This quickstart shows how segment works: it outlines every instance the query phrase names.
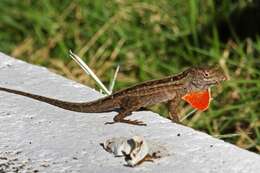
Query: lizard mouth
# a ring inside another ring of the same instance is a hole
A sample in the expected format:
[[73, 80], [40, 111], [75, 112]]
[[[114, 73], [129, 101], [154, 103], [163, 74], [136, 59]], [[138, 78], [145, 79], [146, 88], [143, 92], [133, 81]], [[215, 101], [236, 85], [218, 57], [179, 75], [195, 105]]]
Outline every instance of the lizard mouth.
[[215, 81], [216, 82], [211, 82], [207, 83], [208, 88], [209, 87], [217, 85], [219, 85], [219, 82]]
[[209, 86], [216, 85], [218, 85], [222, 82], [227, 80], [229, 79], [225, 76], [227, 75], [223, 75], [220, 79], [214, 80], [213, 80], [209, 82], [208, 83]]
[[219, 84], [223, 81], [221, 80], [217, 80], [215, 81], [211, 81], [206, 84], [210, 87], [211, 86], [217, 85], [221, 85]]

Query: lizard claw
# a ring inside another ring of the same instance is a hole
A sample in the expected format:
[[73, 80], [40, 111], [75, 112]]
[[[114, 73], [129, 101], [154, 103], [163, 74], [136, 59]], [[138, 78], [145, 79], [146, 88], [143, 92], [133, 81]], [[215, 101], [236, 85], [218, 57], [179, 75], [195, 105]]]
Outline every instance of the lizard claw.
[[111, 124], [115, 124], [117, 122], [113, 121], [115, 122], [105, 122], [104, 124], [106, 125]]

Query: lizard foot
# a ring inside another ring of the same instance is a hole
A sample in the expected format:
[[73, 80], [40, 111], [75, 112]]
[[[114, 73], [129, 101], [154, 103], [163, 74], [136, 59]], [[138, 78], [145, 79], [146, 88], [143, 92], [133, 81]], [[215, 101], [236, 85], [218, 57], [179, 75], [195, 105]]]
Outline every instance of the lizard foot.
[[146, 124], [141, 121], [137, 120], [133, 120], [123, 119], [124, 120], [120, 120], [120, 122], [134, 125], [142, 126], [146, 126]]
[[143, 122], [138, 120], [133, 120], [123, 119], [119, 121], [107, 122], [105, 123], [106, 125], [109, 124], [121, 123], [125, 123], [133, 125], [144, 126], [148, 125], [144, 123]]

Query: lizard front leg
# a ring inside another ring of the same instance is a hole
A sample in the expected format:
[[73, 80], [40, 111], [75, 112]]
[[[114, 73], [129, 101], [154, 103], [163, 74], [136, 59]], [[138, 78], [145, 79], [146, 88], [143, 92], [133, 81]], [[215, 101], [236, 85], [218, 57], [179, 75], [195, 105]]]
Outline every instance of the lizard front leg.
[[173, 122], [177, 122], [178, 124], [179, 120], [178, 109], [179, 102], [180, 104], [181, 99], [180, 97], [177, 97], [173, 98], [174, 99], [168, 101], [169, 119], [170, 118]]
[[142, 106], [138, 98], [134, 97], [125, 97], [125, 98], [121, 100], [121, 106], [120, 104], [121, 109], [117, 115], [113, 118], [114, 122], [108, 122], [105, 124], [113, 124], [118, 122], [130, 124], [135, 125], [146, 126], [146, 124], [141, 121], [137, 120], [133, 120], [125, 119], [126, 117], [131, 115], [133, 111], [139, 110], [141, 107]]

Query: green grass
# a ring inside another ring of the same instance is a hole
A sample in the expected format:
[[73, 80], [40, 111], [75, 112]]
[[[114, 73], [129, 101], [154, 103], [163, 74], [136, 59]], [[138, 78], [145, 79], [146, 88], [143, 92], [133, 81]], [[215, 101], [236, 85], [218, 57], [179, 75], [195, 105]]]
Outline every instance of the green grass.
[[[253, 39], [241, 39], [234, 31], [228, 41], [222, 41], [217, 25], [218, 18], [227, 18], [234, 10], [245, 8], [250, 2], [246, 0], [232, 1], [220, 0], [218, 4], [211, 0], [172, 0], [152, 1], [146, 0], [140, 1], [106, 0], [86, 1], [82, 0], [74, 1], [67, 0], [59, 1], [1, 0], [0, 5], [0, 51], [32, 63], [45, 66], [58, 73], [85, 84], [95, 87], [94, 83], [69, 57], [68, 53], [70, 49], [82, 57], [105, 83], [108, 84], [118, 63], [121, 67], [116, 84], [116, 90], [145, 80], [157, 78], [179, 72], [187, 67], [195, 65], [220, 65], [231, 80], [219, 87], [213, 89], [214, 100], [208, 110], [202, 113], [198, 112], [187, 120], [183, 123], [195, 129], [201, 130], [244, 148], [259, 153], [260, 151], [260, 67], [260, 38]], [[181, 112], [183, 116], [190, 111], [190, 107], [185, 104]], [[162, 107], [153, 107], [165, 115], [167, 111]], [[232, 30], [232, 26], [228, 26]]]

